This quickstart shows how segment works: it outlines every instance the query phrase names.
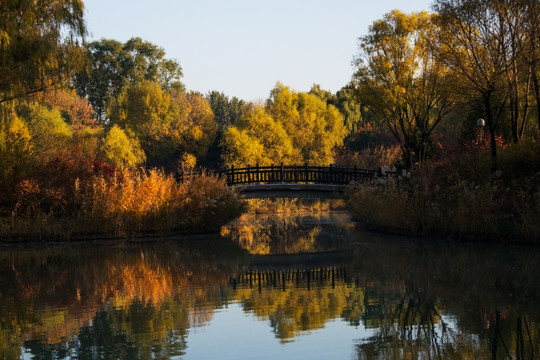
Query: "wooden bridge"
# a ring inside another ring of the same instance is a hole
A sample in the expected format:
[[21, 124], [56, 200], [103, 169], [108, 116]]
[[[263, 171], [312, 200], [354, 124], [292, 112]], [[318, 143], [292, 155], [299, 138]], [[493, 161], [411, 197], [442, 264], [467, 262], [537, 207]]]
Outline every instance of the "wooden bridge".
[[[232, 167], [208, 172], [225, 178], [227, 186], [235, 188], [243, 193], [258, 192], [288, 192], [293, 191], [306, 193], [311, 192], [319, 193], [320, 192], [336, 193], [344, 192], [345, 186], [353, 182], [364, 182], [379, 178], [383, 178], [395, 175], [397, 173], [378, 170], [370, 170], [366, 169], [330, 166], [287, 165], [279, 165], [261, 166], [257, 165], [238, 168]], [[189, 177], [202, 172], [198, 171], [187, 174], [180, 174], [180, 180], [183, 181]], [[249, 196], [243, 197], [260, 197], [259, 195]]]

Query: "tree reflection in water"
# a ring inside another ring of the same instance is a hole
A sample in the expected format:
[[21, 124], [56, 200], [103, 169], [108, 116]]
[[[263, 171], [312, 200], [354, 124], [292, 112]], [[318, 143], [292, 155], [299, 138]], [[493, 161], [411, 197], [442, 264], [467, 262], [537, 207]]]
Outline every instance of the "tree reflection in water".
[[288, 214], [245, 214], [237, 220], [222, 228], [222, 235], [230, 239], [252, 254], [262, 255], [275, 254], [292, 254], [316, 252], [350, 248], [354, 245], [351, 234], [354, 230], [354, 225], [347, 214], [342, 212], [335, 213], [317, 213], [308, 215]]
[[[383, 308], [374, 327], [378, 330], [374, 336], [361, 340], [357, 347], [358, 359], [367, 359], [540, 359], [540, 309], [537, 305], [540, 298], [540, 282], [536, 275], [540, 269], [540, 255], [537, 250], [491, 248], [471, 246], [458, 246], [454, 244], [398, 243], [389, 241], [382, 245], [370, 245], [359, 249], [354, 266], [356, 273], [363, 277], [379, 279], [374, 295], [382, 304]], [[393, 283], [399, 286], [387, 286]]]
[[[540, 279], [540, 256], [537, 250], [513, 248], [480, 247], [452, 244], [431, 244], [379, 236], [351, 230], [331, 234], [323, 223], [311, 242], [299, 241], [311, 244], [305, 255], [254, 256], [227, 239], [202, 237], [198, 239], [112, 247], [37, 249], [13, 249], [0, 252], [0, 358], [15, 359], [21, 357], [21, 348], [36, 358], [72, 358], [167, 359], [189, 353], [188, 335], [193, 328], [211, 325], [215, 311], [234, 303], [239, 303], [245, 313], [267, 323], [280, 343], [285, 344], [314, 330], [326, 328], [329, 321], [342, 321], [352, 326], [368, 329], [370, 335], [355, 341], [356, 356], [362, 359], [540, 359]], [[271, 229], [269, 247], [285, 254], [296, 246], [294, 239], [304, 239], [307, 230], [306, 222], [278, 219]], [[338, 245], [340, 241], [347, 246], [357, 244], [345, 257], [326, 253], [314, 256], [311, 250], [328, 249], [323, 244]], [[251, 246], [256, 249], [268, 239], [254, 234]], [[230, 325], [232, 331], [248, 332]], [[262, 218], [263, 227], [272, 219]], [[228, 239], [236, 236], [231, 228]], [[311, 225], [317, 227], [316, 221], [310, 218]]]
[[17, 249], [0, 253], [0, 358], [13, 359], [20, 358], [22, 345], [36, 358], [64, 358], [68, 356], [83, 359], [103, 358], [144, 359], [170, 358], [185, 353], [187, 329], [205, 325], [211, 318], [215, 309], [221, 306], [223, 289], [227, 298], [227, 285], [230, 275], [235, 273], [243, 261], [244, 253], [238, 247], [229, 245], [220, 239], [205, 238], [175, 243], [121, 246], [117, 247], [101, 246], [90, 248], [71, 248], [27, 250]]

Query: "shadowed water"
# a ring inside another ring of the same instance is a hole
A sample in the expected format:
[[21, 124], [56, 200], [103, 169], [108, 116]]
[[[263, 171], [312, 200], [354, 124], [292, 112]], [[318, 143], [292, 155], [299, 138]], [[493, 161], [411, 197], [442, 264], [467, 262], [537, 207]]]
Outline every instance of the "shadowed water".
[[372, 234], [357, 228], [342, 213], [329, 216], [287, 216], [245, 217], [223, 229], [222, 236], [204, 236], [180, 239], [169, 238], [158, 242], [28, 249], [12, 248], [0, 251], [0, 358], [7, 359], [255, 359], [330, 359], [540, 359], [540, 252], [525, 248], [476, 246], [452, 243], [435, 243]]

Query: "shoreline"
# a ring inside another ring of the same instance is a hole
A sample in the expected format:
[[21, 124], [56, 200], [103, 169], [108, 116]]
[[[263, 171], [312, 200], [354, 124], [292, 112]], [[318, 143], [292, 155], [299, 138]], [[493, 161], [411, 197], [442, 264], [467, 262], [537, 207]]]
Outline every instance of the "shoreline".
[[[449, 234], [451, 233], [429, 234], [418, 231], [401, 228], [394, 228], [376, 225], [356, 217], [351, 209], [330, 209], [313, 211], [303, 210], [296, 212], [284, 212], [276, 211], [256, 212], [250, 214], [255, 216], [267, 215], [286, 216], [293, 215], [303, 217], [324, 213], [347, 213], [355, 227], [362, 227], [365, 231], [377, 234], [383, 234], [395, 236], [410, 240], [419, 240], [432, 243], [449, 242], [447, 241], [463, 244], [487, 245], [496, 246], [522, 246], [532, 248], [540, 248], [540, 239], [528, 238], [514, 238], [497, 235]], [[219, 229], [207, 230], [203, 229], [196, 231], [185, 230], [162, 233], [152, 232], [133, 233], [128, 236], [124, 236], [109, 234], [86, 234], [70, 235], [69, 238], [55, 237], [50, 235], [46, 236], [36, 234], [30, 235], [14, 235], [7, 240], [0, 239], [0, 248], [19, 247], [29, 247], [73, 245], [78, 246], [107, 245], [116, 245], [124, 243], [134, 243], [157, 242], [161, 240], [170, 240], [176, 237], [180, 240], [193, 238], [199, 236], [220, 235], [221, 227]], [[247, 212], [232, 220], [228, 223], [236, 221], [243, 216], [251, 213]]]

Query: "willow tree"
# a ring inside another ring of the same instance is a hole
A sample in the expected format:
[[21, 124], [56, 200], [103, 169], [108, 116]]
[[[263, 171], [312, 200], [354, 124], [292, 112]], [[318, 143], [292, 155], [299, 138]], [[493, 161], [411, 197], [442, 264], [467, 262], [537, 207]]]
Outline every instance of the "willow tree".
[[84, 39], [86, 31], [84, 20], [84, 5], [82, 0], [42, 0], [10, 1], [2, 0], [0, 4], [0, 104], [29, 95], [37, 93], [58, 84], [68, 77], [76, 65], [80, 63], [80, 46]]
[[436, 38], [436, 27], [433, 20], [436, 15], [423, 12], [407, 14], [394, 10], [372, 24], [367, 35], [359, 39], [360, 54], [355, 60], [357, 69], [352, 79], [359, 97], [390, 131], [400, 145], [405, 163], [411, 167], [424, 162], [432, 150], [432, 135], [434, 130], [448, 112], [452, 110], [453, 103], [448, 96], [446, 82], [446, 70], [437, 59], [432, 50], [432, 44]]
[[513, 141], [518, 142], [522, 138], [532, 115], [530, 111], [533, 92], [536, 99], [538, 124], [540, 124], [540, 102], [538, 80], [538, 74], [540, 21], [539, 17], [540, 7], [538, 1], [532, 0], [436, 0], [434, 8], [440, 15], [441, 32], [438, 40], [441, 45], [441, 60], [445, 61], [457, 78], [462, 78], [461, 82], [483, 100], [485, 116], [490, 134], [493, 163], [496, 167], [497, 151], [494, 140], [500, 124], [508, 111]]

